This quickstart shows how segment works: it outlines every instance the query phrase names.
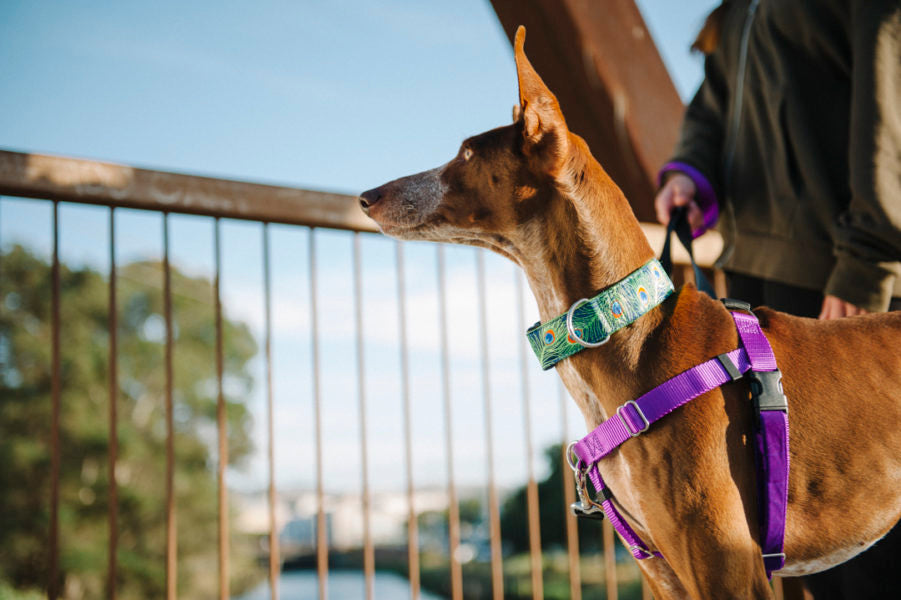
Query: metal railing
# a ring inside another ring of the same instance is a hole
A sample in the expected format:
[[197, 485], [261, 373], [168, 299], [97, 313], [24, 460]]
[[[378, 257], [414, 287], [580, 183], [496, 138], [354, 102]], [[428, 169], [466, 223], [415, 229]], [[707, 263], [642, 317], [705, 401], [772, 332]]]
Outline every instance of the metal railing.
[[[363, 334], [361, 236], [375, 231], [374, 225], [358, 209], [356, 197], [153, 171], [93, 161], [0, 151], [0, 195], [39, 199], [52, 203], [51, 392], [52, 398], [48, 590], [49, 599], [59, 598], [60, 408], [60, 311], [59, 206], [62, 201], [109, 207], [109, 414], [109, 530], [107, 598], [116, 598], [118, 523], [116, 470], [118, 435], [116, 216], [117, 208], [133, 208], [162, 213], [163, 290], [165, 331], [166, 532], [165, 555], [166, 598], [177, 598], [177, 514], [174, 485], [175, 467], [173, 407], [173, 330], [169, 214], [205, 215], [214, 219], [214, 275], [218, 512], [218, 583], [220, 600], [229, 598], [228, 448], [223, 355], [223, 308], [221, 288], [221, 218], [261, 222], [264, 313], [265, 416], [268, 508], [268, 575], [272, 598], [278, 598], [280, 563], [276, 511], [278, 493], [275, 477], [270, 224], [275, 223], [310, 228], [308, 240], [312, 391], [315, 439], [316, 523], [316, 559], [320, 598], [327, 598], [329, 552], [324, 494], [321, 360], [315, 227], [353, 231], [352, 255], [358, 408], [359, 412], [365, 596], [373, 598], [375, 561], [371, 530], [366, 371]], [[462, 536], [454, 463], [445, 251], [440, 245], [437, 250], [438, 338], [447, 480], [450, 591], [455, 600], [463, 597], [462, 567], [457, 551]], [[491, 578], [494, 599], [504, 597], [499, 501], [494, 471], [491, 366], [487, 331], [485, 253], [477, 251], [475, 265], [480, 336], [478, 345], [481, 371], [491, 557]], [[407, 504], [407, 563], [412, 598], [420, 597], [419, 535], [414, 499], [412, 428], [404, 245], [396, 243], [398, 334], [400, 342], [400, 391], [403, 410], [403, 445]], [[528, 358], [524, 341], [519, 338], [519, 363], [527, 484], [527, 503], [532, 597], [543, 598], [543, 587], [539, 500], [533, 460], [532, 410], [528, 381]], [[578, 533], [574, 516], [566, 516], [566, 534], [571, 598], [581, 598]], [[608, 599], [617, 598], [617, 586], [613, 530], [605, 519], [603, 537]], [[718, 249], [716, 240], [707, 239], [696, 250], [702, 264], [710, 264]], [[516, 273], [517, 321], [524, 323], [523, 277]], [[561, 442], [567, 442], [566, 395], [560, 385]], [[655, 247], [662, 246], [663, 230], [649, 225], [644, 228]], [[575, 500], [570, 480], [564, 479], [564, 495], [567, 505]], [[676, 261], [684, 266], [686, 255], [676, 255]]]

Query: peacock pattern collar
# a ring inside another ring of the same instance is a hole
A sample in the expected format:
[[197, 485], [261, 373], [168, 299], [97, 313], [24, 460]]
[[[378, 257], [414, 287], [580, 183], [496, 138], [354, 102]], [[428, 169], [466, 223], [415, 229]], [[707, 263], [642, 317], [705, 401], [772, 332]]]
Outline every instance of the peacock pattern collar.
[[[592, 298], [577, 302], [568, 312], [545, 323], [538, 323], [529, 329], [526, 334], [530, 344], [544, 370], [549, 369], [562, 360], [588, 347], [606, 341], [612, 333], [630, 324], [664, 301], [674, 290], [674, 286], [657, 259], [653, 259], [623, 279]], [[571, 328], [566, 324], [571, 312]]]

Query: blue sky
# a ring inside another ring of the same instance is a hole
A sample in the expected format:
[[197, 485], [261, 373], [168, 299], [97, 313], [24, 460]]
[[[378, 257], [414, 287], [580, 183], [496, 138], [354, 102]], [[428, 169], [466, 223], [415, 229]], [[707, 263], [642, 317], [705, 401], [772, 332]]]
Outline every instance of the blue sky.
[[[464, 137], [508, 122], [517, 91], [511, 48], [487, 0], [424, 2], [403, 1], [211, 2], [65, 2], [5, 0], [0, 11], [0, 148], [101, 159], [153, 168], [352, 193], [447, 161]], [[287, 487], [312, 484], [312, 413], [310, 402], [307, 231], [298, 228], [272, 227], [278, 480]], [[327, 489], [352, 488], [360, 470], [355, 380], [350, 367], [355, 332], [345, 317], [353, 312], [351, 289], [351, 235], [325, 232], [316, 234], [322, 313], [326, 449]], [[378, 488], [395, 489], [401, 484], [400, 426], [394, 241], [363, 235], [367, 401], [372, 476]], [[405, 247], [414, 412], [415, 479], [421, 484], [441, 484], [444, 476], [443, 433], [437, 384], [435, 247], [413, 243]], [[484, 449], [479, 367], [476, 359], [474, 250], [448, 249], [455, 441], [458, 479], [475, 486], [483, 480]], [[522, 480], [518, 351], [523, 324], [515, 321], [515, 269], [499, 257], [487, 256], [496, 466], [502, 483], [510, 485]], [[686, 50], [713, 1], [640, 0], [639, 4], [683, 98], [688, 98], [701, 78], [700, 60]], [[259, 330], [262, 318], [260, 225], [227, 221], [223, 225], [223, 291], [228, 313]], [[62, 259], [107, 269], [107, 211], [98, 207], [62, 206]], [[0, 199], [0, 243], [25, 242], [46, 255], [50, 238], [50, 208], [46, 202]], [[176, 216], [171, 219], [173, 257], [180, 268], [207, 276], [212, 270], [211, 220]], [[118, 210], [118, 260], [160, 257], [160, 215]], [[536, 449], [561, 437], [556, 377], [529, 364]], [[239, 487], [252, 488], [263, 483], [259, 461], [232, 476]], [[572, 437], [585, 429], [571, 402], [568, 420]], [[248, 400], [262, 425], [261, 387]], [[534, 320], [535, 310], [527, 297], [525, 321]], [[262, 363], [252, 365], [262, 383]]]

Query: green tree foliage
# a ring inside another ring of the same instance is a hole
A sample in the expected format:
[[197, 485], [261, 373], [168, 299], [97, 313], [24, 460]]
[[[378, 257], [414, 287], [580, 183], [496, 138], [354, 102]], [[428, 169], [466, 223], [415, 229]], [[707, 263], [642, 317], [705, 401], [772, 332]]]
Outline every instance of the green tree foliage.
[[[564, 521], [569, 507], [565, 506], [564, 485], [575, 485], [570, 468], [564, 466], [562, 457], [563, 450], [561, 445], [554, 445], [544, 449], [545, 457], [550, 467], [550, 473], [546, 479], [538, 483], [541, 530], [541, 545], [544, 550], [566, 547], [566, 526]], [[527, 552], [529, 548], [527, 493], [526, 487], [521, 487], [507, 497], [501, 508], [501, 532], [505, 545], [514, 552]], [[591, 552], [600, 550], [601, 530], [600, 521], [594, 522], [584, 519], [578, 519], [579, 546], [582, 552]]]
[[[0, 538], [0, 582], [18, 589], [43, 589], [47, 583], [50, 481], [51, 387], [51, 270], [48, 264], [18, 245], [0, 258]], [[107, 276], [89, 268], [72, 269], [61, 265], [61, 373], [60, 582], [67, 598], [98, 598], [104, 595], [108, 562], [109, 440], [109, 292]], [[118, 460], [115, 467], [118, 484], [118, 596], [125, 599], [165, 596], [165, 321], [163, 317], [162, 268], [159, 262], [139, 262], [118, 267]], [[214, 597], [216, 588], [217, 516], [215, 461], [217, 392], [213, 289], [209, 280], [189, 277], [172, 268], [172, 306], [174, 323], [175, 479], [178, 538], [178, 588], [180, 597]], [[246, 325], [223, 319], [229, 462], [236, 465], [251, 452], [251, 417], [244, 403], [254, 383], [247, 365], [258, 349]], [[253, 557], [232, 535], [232, 574], [236, 589], [253, 577]]]

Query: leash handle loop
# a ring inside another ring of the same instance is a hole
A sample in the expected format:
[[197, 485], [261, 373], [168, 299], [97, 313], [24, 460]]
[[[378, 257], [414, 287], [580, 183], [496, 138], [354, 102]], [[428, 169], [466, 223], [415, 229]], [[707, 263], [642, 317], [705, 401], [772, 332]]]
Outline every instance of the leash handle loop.
[[687, 207], [677, 207], [672, 212], [667, 228], [664, 246], [661, 253], [660, 262], [668, 276], [672, 276], [673, 270], [672, 252], [671, 245], [672, 233], [675, 232], [679, 240], [688, 253], [693, 271], [697, 288], [716, 300], [716, 294], [711, 284], [694, 258], [692, 243], [693, 238], [691, 228], [687, 218]]

